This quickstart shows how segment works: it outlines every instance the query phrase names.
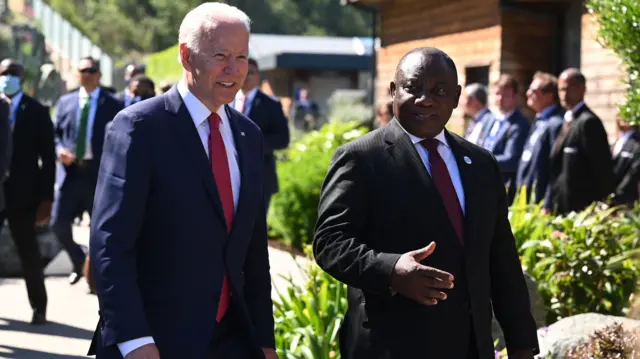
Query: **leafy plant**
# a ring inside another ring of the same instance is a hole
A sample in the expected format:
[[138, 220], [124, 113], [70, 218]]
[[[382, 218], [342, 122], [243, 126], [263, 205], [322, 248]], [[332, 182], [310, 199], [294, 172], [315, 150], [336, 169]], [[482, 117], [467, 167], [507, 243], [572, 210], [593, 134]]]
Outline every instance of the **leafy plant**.
[[[274, 314], [276, 326], [276, 345], [278, 354], [281, 359], [340, 359], [338, 340], [339, 329], [342, 323], [347, 306], [347, 300], [346, 285], [342, 284], [320, 269], [311, 259], [308, 268], [302, 268], [308, 281], [304, 286], [297, 285], [291, 278], [286, 278], [289, 285], [286, 292], [282, 293], [278, 292], [278, 297], [274, 302]], [[311, 258], [309, 245], [306, 251], [310, 260]]]
[[625, 330], [622, 324], [616, 323], [596, 331], [590, 336], [589, 340], [570, 350], [567, 356], [568, 359], [581, 359], [585, 358], [594, 359], [640, 359], [640, 353], [638, 350], [638, 340], [640, 337], [636, 330]]
[[[554, 322], [562, 318], [581, 313], [594, 312], [605, 314], [620, 315], [625, 312], [638, 279], [639, 271], [638, 263], [624, 254], [638, 247], [637, 227], [623, 212], [602, 204], [594, 204], [581, 212], [558, 217], [551, 220], [548, 228], [537, 230], [536, 234], [520, 246], [521, 261], [526, 271], [532, 275], [538, 284], [538, 288], [549, 309], [548, 323]], [[546, 220], [540, 219], [541, 223]]]
[[300, 249], [305, 244], [311, 242], [314, 232], [321, 186], [334, 151], [340, 146], [366, 133], [368, 129], [362, 126], [359, 122], [355, 121], [345, 123], [336, 121], [325, 125], [319, 130], [308, 133], [283, 153], [277, 169], [279, 178], [280, 190], [272, 199], [268, 220], [273, 232], [291, 245]]
[[627, 90], [625, 103], [620, 104], [620, 116], [633, 124], [640, 124], [640, 3], [636, 0], [591, 0], [587, 4], [590, 12], [595, 14], [599, 28], [598, 32], [601, 43], [612, 50], [621, 59], [628, 76], [626, 80]]

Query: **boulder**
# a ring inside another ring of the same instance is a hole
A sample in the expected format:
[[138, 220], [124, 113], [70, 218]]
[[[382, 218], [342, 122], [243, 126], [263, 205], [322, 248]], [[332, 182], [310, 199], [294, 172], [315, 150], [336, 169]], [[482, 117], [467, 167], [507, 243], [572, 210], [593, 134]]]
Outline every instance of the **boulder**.
[[640, 321], [623, 317], [612, 316], [594, 313], [587, 313], [573, 316], [562, 319], [543, 330], [539, 330], [539, 341], [541, 353], [536, 358], [543, 359], [564, 359], [570, 350], [587, 341], [592, 334], [597, 330], [604, 328], [617, 322], [621, 323], [625, 330], [635, 330], [640, 329]]
[[[0, 234], [0, 278], [5, 277], [21, 277], [22, 270], [19, 258], [7, 223], [2, 226]], [[37, 238], [40, 250], [43, 260], [45, 266], [60, 253], [61, 247], [55, 235], [47, 228], [37, 228]]]
[[[532, 314], [535, 320], [537, 328], [541, 328], [546, 326], [547, 309], [540, 294], [539, 295], [537, 283], [528, 273], [524, 272], [525, 281], [528, 289]], [[505, 340], [501, 328], [494, 315], [492, 322], [492, 335], [494, 340], [498, 340], [497, 350], [500, 350], [504, 348]]]

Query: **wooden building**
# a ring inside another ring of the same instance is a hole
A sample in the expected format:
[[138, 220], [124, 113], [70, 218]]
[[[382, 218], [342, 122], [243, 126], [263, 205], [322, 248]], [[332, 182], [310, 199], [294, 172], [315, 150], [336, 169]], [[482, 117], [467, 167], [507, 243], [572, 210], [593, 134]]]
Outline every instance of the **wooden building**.
[[[587, 90], [586, 103], [602, 118], [612, 141], [616, 134], [615, 124], [616, 104], [623, 98], [624, 91], [621, 79], [620, 62], [610, 50], [602, 48], [597, 41], [597, 28], [592, 15], [587, 13], [582, 0], [346, 0], [341, 0], [348, 5], [378, 12], [381, 20], [379, 37], [381, 46], [377, 54], [377, 71], [376, 92], [377, 102], [387, 99], [388, 89], [396, 65], [403, 54], [416, 47], [427, 46], [437, 47], [448, 53], [457, 64], [461, 85], [477, 82], [491, 84], [503, 73], [513, 74], [521, 84], [522, 103], [525, 107], [524, 95], [534, 73], [539, 70], [558, 74], [567, 67], [579, 67], [587, 77]], [[463, 125], [461, 112], [457, 110], [452, 121], [452, 129], [460, 130]]]

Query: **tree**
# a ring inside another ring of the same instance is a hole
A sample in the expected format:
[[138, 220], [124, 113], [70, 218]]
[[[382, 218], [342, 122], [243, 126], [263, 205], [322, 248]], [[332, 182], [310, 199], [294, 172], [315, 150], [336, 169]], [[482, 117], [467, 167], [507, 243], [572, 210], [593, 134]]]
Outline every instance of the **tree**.
[[620, 116], [631, 123], [640, 125], [640, 1], [636, 0], [588, 0], [589, 11], [595, 15], [599, 26], [599, 35], [601, 43], [615, 52], [621, 60], [628, 75], [626, 81], [627, 89], [625, 102], [620, 105]]

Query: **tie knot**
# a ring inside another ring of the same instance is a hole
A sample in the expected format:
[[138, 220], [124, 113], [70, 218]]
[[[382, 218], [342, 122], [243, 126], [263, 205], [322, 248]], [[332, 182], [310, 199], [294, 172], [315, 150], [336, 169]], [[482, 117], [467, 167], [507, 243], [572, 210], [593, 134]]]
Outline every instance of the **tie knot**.
[[437, 149], [439, 142], [437, 139], [433, 138], [429, 139], [425, 139], [421, 141], [422, 145], [430, 152], [433, 151], [437, 151]]
[[220, 126], [221, 118], [217, 113], [211, 113], [211, 114], [208, 119], [210, 127], [213, 129], [214, 129], [218, 130]]

